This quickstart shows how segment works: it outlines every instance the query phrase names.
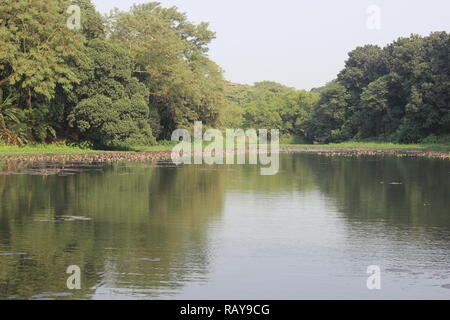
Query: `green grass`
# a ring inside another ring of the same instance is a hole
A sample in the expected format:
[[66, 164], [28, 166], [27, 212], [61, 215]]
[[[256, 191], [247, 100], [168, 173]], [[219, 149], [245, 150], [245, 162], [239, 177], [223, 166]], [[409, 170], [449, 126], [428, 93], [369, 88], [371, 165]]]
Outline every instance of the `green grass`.
[[370, 142], [344, 142], [342, 143], [338, 143], [322, 145], [315, 145], [293, 144], [283, 144], [282, 147], [292, 147], [327, 148], [339, 149], [340, 148], [350, 148], [373, 149], [384, 149], [407, 150], [413, 150], [436, 151], [450, 151], [450, 143], [423, 144], [400, 144], [392, 143]]
[[[312, 148], [321, 148], [346, 149], [350, 148], [371, 149], [419, 150], [430, 151], [446, 151], [450, 152], [450, 143], [422, 144], [400, 144], [390, 143], [368, 142], [346, 142], [342, 143], [322, 145], [290, 144], [282, 144], [281, 147]], [[113, 151], [108, 151], [85, 149], [79, 147], [62, 144], [45, 144], [27, 145], [22, 147], [0, 144], [0, 156], [20, 156], [43, 155], [68, 154], [89, 154], [111, 152], [115, 152]], [[139, 146], [133, 147], [131, 151], [114, 151], [116, 152], [153, 152], [170, 151], [177, 143], [163, 142], [162, 144], [151, 146]]]
[[74, 154], [89, 154], [127, 152], [153, 152], [170, 151], [175, 144], [164, 143], [159, 145], [151, 146], [137, 146], [132, 148], [128, 151], [113, 151], [88, 149], [62, 144], [37, 144], [21, 146], [16, 146], [1, 144], [0, 142], [0, 156], [26, 156], [39, 155]]
[[0, 143], [0, 155], [7, 156], [11, 156], [18, 155], [16, 156], [27, 155], [42, 155], [65, 154], [71, 154], [94, 153], [98, 153], [102, 151], [100, 151], [85, 149], [73, 146], [69, 146], [62, 144], [44, 144], [28, 145], [20, 147], [19, 146], [1, 145]]

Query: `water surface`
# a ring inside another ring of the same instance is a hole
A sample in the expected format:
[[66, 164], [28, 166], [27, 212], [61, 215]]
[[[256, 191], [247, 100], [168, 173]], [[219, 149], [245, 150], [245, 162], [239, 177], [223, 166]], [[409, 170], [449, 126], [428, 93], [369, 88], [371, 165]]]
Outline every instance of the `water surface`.
[[[351, 299], [450, 298], [450, 162], [445, 160], [385, 157], [332, 157], [309, 154], [283, 154], [279, 174], [275, 176], [261, 176], [259, 168], [254, 166], [158, 166], [142, 163], [124, 163], [100, 166], [74, 166], [66, 171], [57, 166], [31, 168], [27, 171], [5, 168], [0, 176], [0, 299], [317, 299]], [[78, 264], [82, 271], [82, 290], [67, 290], [67, 267]], [[381, 291], [369, 291], [366, 285], [368, 265], [378, 265], [381, 269]]]

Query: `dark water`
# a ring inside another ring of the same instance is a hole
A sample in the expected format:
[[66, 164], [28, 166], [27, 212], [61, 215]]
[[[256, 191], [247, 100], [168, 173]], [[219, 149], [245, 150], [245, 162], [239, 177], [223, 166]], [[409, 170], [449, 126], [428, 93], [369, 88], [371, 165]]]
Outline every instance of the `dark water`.
[[[143, 164], [116, 164], [112, 166], [87, 167], [65, 172], [34, 170], [11, 175], [0, 174], [0, 298], [66, 299], [282, 299], [345, 298], [379, 299], [414, 298], [450, 299], [450, 162], [441, 160], [361, 157], [357, 158], [296, 154], [282, 156], [280, 174], [270, 177], [260, 176], [259, 168], [252, 166], [210, 167], [154, 167]], [[81, 268], [81, 290], [68, 290], [66, 270], [72, 264]], [[368, 265], [378, 265], [381, 269], [381, 290], [367, 290]]]

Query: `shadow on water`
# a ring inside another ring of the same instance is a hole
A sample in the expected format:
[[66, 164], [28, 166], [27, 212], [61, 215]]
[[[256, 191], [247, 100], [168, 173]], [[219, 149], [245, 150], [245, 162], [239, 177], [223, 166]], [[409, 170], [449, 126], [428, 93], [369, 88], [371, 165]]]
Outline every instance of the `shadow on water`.
[[[137, 297], [157, 295], [160, 289], [166, 293], [175, 292], [189, 277], [206, 278], [209, 257], [206, 226], [220, 214], [223, 204], [223, 183], [219, 173], [167, 168], [138, 168], [115, 165], [103, 167], [102, 172], [87, 170], [73, 176], [53, 176], [13, 175], [0, 177], [0, 251], [6, 255], [0, 257], [0, 298], [13, 298], [79, 298], [121, 295]], [[83, 290], [72, 292], [74, 296], [63, 294], [68, 292], [66, 285], [67, 276], [66, 270], [69, 265], [78, 265], [83, 272]], [[64, 220], [60, 217], [75, 217], [75, 219]]]
[[341, 157], [313, 156], [303, 156], [304, 163], [308, 165], [309, 171], [314, 174], [315, 182], [322, 193], [335, 200], [335, 204], [340, 212], [344, 213], [347, 218], [371, 221], [384, 221], [388, 224], [407, 225], [411, 227], [450, 227], [449, 195], [450, 185], [450, 162], [445, 160], [417, 158], [373, 157], [368, 156], [352, 157]]
[[[427, 272], [416, 268], [410, 262], [417, 259], [424, 268], [430, 265], [445, 268], [450, 240], [450, 163], [444, 160], [379, 157], [334, 157], [310, 154], [290, 154], [281, 156], [280, 174], [263, 178], [257, 166], [158, 166], [141, 163], [124, 163], [90, 167], [76, 166], [65, 168], [62, 175], [59, 166], [32, 168], [25, 174], [0, 174], [0, 298], [66, 299], [71, 298], [155, 298], [177, 296], [190, 283], [209, 283], [214, 261], [221, 259], [216, 245], [232, 241], [236, 231], [227, 229], [233, 219], [241, 223], [254, 222], [255, 226], [248, 226], [249, 235], [240, 235], [244, 241], [259, 236], [277, 249], [275, 255], [292, 250], [293, 243], [310, 235], [322, 235], [324, 250], [320, 255], [339, 255], [338, 260], [353, 259], [367, 265], [372, 261], [383, 261], [386, 272], [393, 274]], [[66, 268], [77, 264], [82, 270], [82, 291], [68, 291]], [[276, 230], [264, 229], [266, 218], [281, 228]], [[296, 206], [311, 211], [299, 218]], [[270, 203], [282, 203], [279, 211], [270, 207]], [[447, 268], [444, 273], [432, 270], [442, 277], [445, 285]], [[331, 245], [342, 247], [343, 252], [328, 249]], [[260, 201], [257, 206], [247, 202], [254, 198]], [[283, 244], [275, 239], [287, 239], [286, 249]], [[269, 234], [251, 234], [265, 230]], [[239, 207], [244, 208], [254, 212], [239, 211]], [[329, 223], [337, 225], [323, 229]], [[52, 174], [41, 174], [43, 169]], [[300, 267], [293, 264], [294, 271]], [[255, 252], [256, 257], [264, 253]]]

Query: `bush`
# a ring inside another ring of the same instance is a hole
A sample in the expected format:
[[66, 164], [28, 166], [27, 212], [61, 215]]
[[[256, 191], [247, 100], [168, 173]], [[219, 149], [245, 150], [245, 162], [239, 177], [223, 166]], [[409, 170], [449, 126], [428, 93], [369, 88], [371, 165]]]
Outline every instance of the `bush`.
[[76, 141], [78, 142], [74, 142], [67, 144], [69, 147], [73, 147], [78, 148], [84, 150], [89, 150], [93, 148], [94, 146], [91, 142], [87, 141]]
[[285, 134], [280, 136], [280, 143], [283, 144], [307, 144], [309, 143], [305, 138], [293, 135]]
[[96, 148], [119, 149], [126, 149], [136, 145], [147, 145], [157, 143], [152, 134], [150, 126], [148, 122], [148, 106], [143, 98], [135, 95], [132, 99], [124, 98], [113, 102], [109, 97], [98, 95], [91, 98], [85, 99], [77, 105], [69, 117], [69, 124], [80, 131], [81, 138], [91, 142]]
[[439, 140], [440, 140], [436, 135], [432, 134], [429, 135], [425, 138], [421, 140], [421, 143], [428, 144], [436, 144], [440, 142]]
[[396, 142], [401, 143], [415, 143], [419, 142], [422, 138], [423, 136], [423, 132], [422, 134], [421, 129], [414, 125], [410, 120], [405, 118], [402, 122], [398, 129], [396, 133]]

